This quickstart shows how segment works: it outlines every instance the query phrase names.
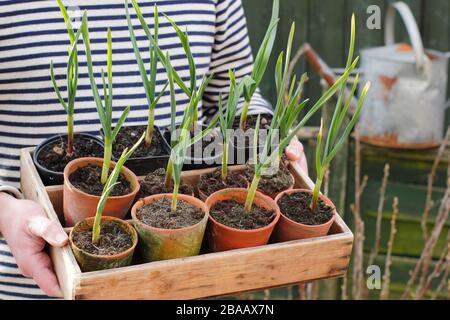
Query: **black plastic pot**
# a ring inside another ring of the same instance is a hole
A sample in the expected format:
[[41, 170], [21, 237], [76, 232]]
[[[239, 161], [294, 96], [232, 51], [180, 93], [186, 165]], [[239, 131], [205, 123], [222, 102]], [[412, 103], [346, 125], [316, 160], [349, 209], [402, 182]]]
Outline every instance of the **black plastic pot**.
[[[64, 181], [63, 171], [59, 172], [50, 170], [41, 165], [37, 160], [40, 153], [47, 145], [52, 143], [58, 140], [67, 140], [67, 134], [59, 134], [50, 137], [39, 144], [35, 149], [33, 153], [33, 161], [36, 168], [45, 186], [56, 185], [62, 185]], [[102, 140], [95, 136], [91, 134], [83, 133], [75, 133], [74, 136], [75, 137], [83, 136], [97, 142], [103, 148], [103, 144]]]
[[[155, 126], [154, 134], [159, 134], [162, 138], [163, 148], [166, 152], [166, 154], [158, 156], [132, 157], [128, 159], [125, 166], [139, 176], [143, 176], [149, 173], [154, 171], [159, 168], [165, 168], [169, 159], [170, 155], [170, 145], [167, 143], [161, 130], [159, 127]], [[118, 159], [113, 153], [112, 157], [114, 161], [118, 161]], [[140, 127], [143, 125], [138, 125], [136, 126], [128, 126], [131, 127]], [[102, 137], [104, 137], [102, 129], [100, 130]]]
[[[235, 138], [230, 139], [230, 144], [233, 150], [233, 164], [246, 164], [252, 155], [253, 153], [253, 146], [250, 146], [250, 143], [253, 143], [253, 137], [251, 137], [246, 141], [241, 140], [238, 144]], [[233, 127], [236, 131], [239, 127], [239, 116], [237, 116]], [[249, 115], [247, 121], [251, 121], [256, 122], [257, 116], [259, 115]], [[260, 151], [261, 152], [264, 147], [263, 145], [258, 145], [258, 155]], [[264, 115], [270, 119], [273, 117], [270, 115]], [[231, 153], [230, 156], [231, 159]]]
[[[185, 162], [183, 166], [183, 170], [196, 170], [200, 169], [216, 167], [221, 165], [222, 152], [213, 156], [209, 157], [191, 157], [189, 149], [188, 153], [185, 158]], [[167, 128], [164, 132], [164, 137], [169, 146], [170, 145], [171, 135], [170, 128]], [[207, 128], [207, 125], [202, 124], [199, 133], [203, 130]]]

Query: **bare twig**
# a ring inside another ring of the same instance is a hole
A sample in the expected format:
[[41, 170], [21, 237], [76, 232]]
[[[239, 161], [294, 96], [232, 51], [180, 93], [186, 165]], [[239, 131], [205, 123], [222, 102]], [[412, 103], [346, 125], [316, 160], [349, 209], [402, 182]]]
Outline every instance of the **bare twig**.
[[435, 220], [435, 224], [432, 231], [430, 236], [427, 240], [425, 244], [424, 248], [407, 284], [404, 292], [401, 299], [405, 299], [409, 297], [412, 286], [421, 272], [422, 274], [419, 284], [418, 289], [423, 286], [428, 272], [428, 268], [431, 261], [432, 257], [433, 250], [439, 237], [443, 227], [447, 220], [449, 214], [450, 208], [450, 161], [447, 170], [447, 188], [443, 198]]
[[[447, 257], [448, 251], [448, 246], [446, 246], [446, 247], [441, 254], [441, 255], [432, 272], [428, 277], [423, 287], [417, 289], [417, 293], [415, 299], [419, 300], [423, 298], [430, 286], [433, 280], [440, 277], [442, 271], [446, 270], [446, 266], [448, 265]], [[449, 243], [450, 237], [450, 229], [447, 236], [447, 243]]]
[[347, 288], [348, 284], [348, 273], [345, 273], [341, 286], [341, 299], [344, 300], [348, 300]]
[[358, 131], [356, 129], [355, 134], [355, 203], [351, 207], [354, 218], [355, 229], [354, 248], [355, 252], [353, 261], [352, 298], [358, 300], [363, 298], [363, 292], [362, 288], [363, 280], [363, 261], [364, 229], [364, 223], [361, 217], [360, 211], [361, 207], [361, 196], [367, 184], [368, 177], [364, 175], [363, 182], [360, 181], [361, 169], [361, 148]]
[[398, 198], [394, 196], [392, 207], [391, 227], [390, 234], [387, 251], [385, 263], [385, 271], [383, 277], [383, 283], [382, 288], [380, 294], [380, 300], [385, 300], [389, 299], [390, 281], [390, 277], [391, 275], [390, 270], [392, 263], [392, 254], [393, 246], [395, 239], [396, 231], [397, 233], [396, 226], [396, 222], [398, 214]]
[[306, 300], [306, 284], [304, 283], [299, 283], [298, 287], [299, 299], [302, 300]]
[[431, 300], [435, 300], [439, 294], [447, 284], [449, 282], [448, 275], [449, 277], [450, 265], [448, 262], [443, 276], [438, 286], [435, 291], [431, 297]]
[[375, 259], [378, 255], [381, 242], [381, 233], [382, 215], [384, 207], [386, 190], [388, 180], [390, 171], [390, 167], [389, 164], [385, 164], [383, 173], [384, 171], [382, 182], [380, 189], [380, 194], [378, 203], [377, 214], [375, 233], [374, 246], [371, 252], [368, 263], [369, 266], [373, 264]]
[[428, 237], [427, 223], [429, 215], [429, 212], [434, 205], [432, 198], [433, 187], [433, 183], [436, 172], [447, 145], [449, 141], [450, 135], [450, 125], [447, 130], [446, 134], [440, 146], [437, 154], [434, 160], [431, 171], [428, 175], [427, 188], [427, 192], [425, 204], [421, 220], [421, 225], [424, 241], [426, 241]]

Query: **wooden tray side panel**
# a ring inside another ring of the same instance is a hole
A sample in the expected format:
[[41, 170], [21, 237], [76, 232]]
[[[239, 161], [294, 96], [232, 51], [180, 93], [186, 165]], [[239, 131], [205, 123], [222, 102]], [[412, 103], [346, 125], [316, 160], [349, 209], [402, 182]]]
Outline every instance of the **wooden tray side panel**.
[[[33, 162], [31, 154], [34, 148], [21, 149], [20, 159], [21, 169], [20, 168], [21, 180], [21, 189], [26, 199], [29, 199], [37, 202], [41, 204], [49, 219], [53, 221], [59, 222], [59, 218], [54, 209], [51, 201], [36, 169]], [[58, 248], [49, 246], [49, 254], [53, 263], [53, 267], [58, 278], [59, 283], [65, 299], [74, 299], [74, 287], [78, 279], [81, 272], [77, 263], [69, 246]]]
[[157, 262], [109, 271], [104, 271], [82, 274], [80, 286], [76, 291], [76, 299], [192, 299], [216, 296], [276, 286], [280, 286], [304, 281], [341, 276], [345, 273], [349, 262], [352, 246], [352, 236], [335, 235], [312, 240], [311, 239], [280, 244], [274, 244], [262, 247], [245, 249], [188, 258]]

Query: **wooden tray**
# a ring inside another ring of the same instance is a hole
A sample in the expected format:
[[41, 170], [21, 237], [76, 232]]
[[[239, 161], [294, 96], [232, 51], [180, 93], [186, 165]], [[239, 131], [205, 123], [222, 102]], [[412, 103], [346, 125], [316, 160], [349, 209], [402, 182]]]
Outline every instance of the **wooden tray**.
[[[324, 237], [269, 244], [264, 246], [213, 253], [206, 253], [198, 256], [134, 265], [117, 269], [82, 273], [68, 245], [63, 248], [48, 248], [65, 299], [192, 299], [219, 296], [327, 278], [343, 276], [348, 267], [353, 243], [353, 234], [338, 214], [329, 234]], [[62, 186], [44, 186], [32, 161], [33, 148], [21, 149], [21, 188], [26, 198], [39, 202], [51, 220], [58, 221], [62, 213]], [[313, 182], [305, 175], [297, 164], [291, 163], [290, 169], [296, 180], [296, 187], [313, 188]], [[195, 185], [200, 174], [212, 169], [183, 172], [184, 181]], [[243, 167], [233, 167], [236, 171]]]

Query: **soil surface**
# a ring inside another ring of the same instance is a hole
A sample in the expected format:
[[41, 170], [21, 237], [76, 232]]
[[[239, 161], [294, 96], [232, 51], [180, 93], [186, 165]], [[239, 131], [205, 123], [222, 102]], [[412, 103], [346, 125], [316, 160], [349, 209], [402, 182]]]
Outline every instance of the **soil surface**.
[[[283, 161], [281, 160], [279, 170], [273, 175], [262, 175], [257, 189], [268, 195], [283, 191], [289, 188], [293, 183], [292, 177], [289, 170]], [[250, 184], [254, 175], [254, 168], [253, 164], [246, 164], [245, 175]]]
[[115, 223], [109, 223], [104, 224], [103, 222], [101, 225], [100, 237], [98, 243], [94, 245], [92, 242], [92, 229], [85, 230], [81, 230], [73, 234], [73, 241], [77, 247], [92, 254], [99, 255], [114, 255], [125, 251], [133, 246], [132, 236], [125, 231], [122, 227]]
[[[272, 116], [271, 115], [261, 114], [260, 123], [260, 129], [269, 129], [272, 120]], [[250, 129], [254, 129], [257, 121], [258, 115], [248, 115], [247, 117], [246, 126], [245, 130]], [[240, 117], [241, 116], [237, 115], [233, 123], [233, 129], [235, 129], [239, 128], [240, 121]]]
[[278, 201], [278, 204], [282, 213], [292, 220], [296, 222], [308, 225], [318, 225], [323, 224], [327, 222], [332, 218], [333, 214], [333, 208], [327, 205], [321, 200], [319, 199], [318, 207], [316, 212], [312, 212], [311, 207], [312, 194], [303, 192], [295, 192], [297, 193], [287, 194], [283, 195]]
[[247, 182], [245, 178], [241, 173], [228, 171], [227, 175], [226, 180], [222, 180], [221, 171], [221, 166], [215, 170], [209, 173], [202, 175], [199, 182], [198, 186], [199, 190], [200, 190], [208, 196], [213, 193], [220, 190], [227, 188], [247, 188]]
[[[146, 130], [146, 126], [123, 126], [119, 132], [113, 144], [113, 153], [114, 157], [119, 158], [125, 148], [130, 148], [139, 140], [142, 135]], [[156, 156], [168, 155], [167, 151], [164, 147], [165, 142], [158, 129], [155, 127], [153, 134], [152, 141], [150, 145], [146, 146], [144, 142], [140, 145], [134, 153], [132, 157], [135, 158], [141, 157]]]
[[205, 215], [203, 211], [195, 206], [187, 202], [178, 200], [177, 205], [177, 210], [172, 213], [171, 206], [171, 199], [163, 198], [150, 204], [147, 204], [137, 210], [136, 216], [139, 220], [148, 225], [153, 227], [167, 229], [178, 229], [194, 225], [201, 221]]
[[[165, 178], [166, 172], [164, 168], [160, 168], [150, 173], [140, 182], [140, 190], [136, 198], [138, 199], [147, 197], [147, 196], [164, 193], [172, 193], [173, 189], [173, 185], [172, 184], [168, 190], [165, 186]], [[179, 193], [189, 195], [193, 195], [193, 188], [189, 185], [185, 184], [181, 184], [179, 188]]]
[[[101, 196], [104, 186], [101, 182], [102, 167], [94, 165], [89, 165], [84, 167], [80, 168], [74, 172], [69, 176], [69, 180], [74, 187], [82, 191], [91, 195]], [[130, 183], [123, 174], [120, 174], [117, 182], [119, 182], [112, 190], [110, 196], [119, 196], [129, 194], [131, 191]], [[109, 173], [113, 172], [111, 168]]]
[[[261, 115], [260, 125], [260, 129], [262, 129], [269, 130], [272, 119], [272, 116], [270, 115]], [[246, 131], [250, 129], [254, 129], [256, 126], [257, 119], [258, 115], [251, 115], [247, 117], [246, 127], [244, 131]], [[252, 146], [253, 144], [253, 134], [250, 138], [250, 136], [245, 134], [244, 139], [245, 137], [244, 148], [249, 148], [251, 144]], [[236, 146], [241, 146], [240, 142], [243, 136], [235, 134], [232, 143]], [[239, 124], [240, 118], [241, 117], [237, 116], [234, 121], [233, 125], [233, 129], [237, 129], [239, 128]], [[250, 139], [252, 139], [252, 143], [250, 143]]]
[[271, 223], [274, 219], [276, 215], [273, 210], [269, 210], [253, 205], [250, 213], [245, 212], [245, 205], [234, 200], [227, 200], [216, 203], [210, 210], [210, 215], [218, 222], [233, 228], [247, 230], [251, 230], [261, 228]]
[[[206, 154], [206, 158], [215, 157], [216, 153], [216, 149], [221, 151], [222, 147], [222, 142], [216, 147], [215, 141], [219, 136], [220, 132], [218, 129], [216, 130], [213, 129], [207, 136], [203, 137], [201, 141], [197, 141], [196, 144], [190, 146], [187, 151], [187, 155], [192, 159], [199, 155], [204, 156], [202, 155]], [[168, 129], [164, 134], [167, 141], [170, 141], [171, 135], [171, 131]], [[199, 125], [195, 131], [195, 135], [201, 134], [199, 133], [206, 128]], [[209, 146], [210, 146], [206, 152], [203, 151]], [[185, 163], [190, 160], [189, 159], [185, 159]], [[201, 147], [201, 152], [197, 149]], [[191, 134], [191, 138], [195, 136]]]
[[83, 136], [77, 136], [75, 133], [74, 138], [74, 153], [70, 156], [66, 155], [67, 143], [67, 139], [63, 138], [45, 146], [40, 152], [37, 158], [38, 163], [45, 168], [55, 172], [63, 172], [66, 165], [72, 160], [83, 157], [103, 157], [103, 147], [96, 140]]

